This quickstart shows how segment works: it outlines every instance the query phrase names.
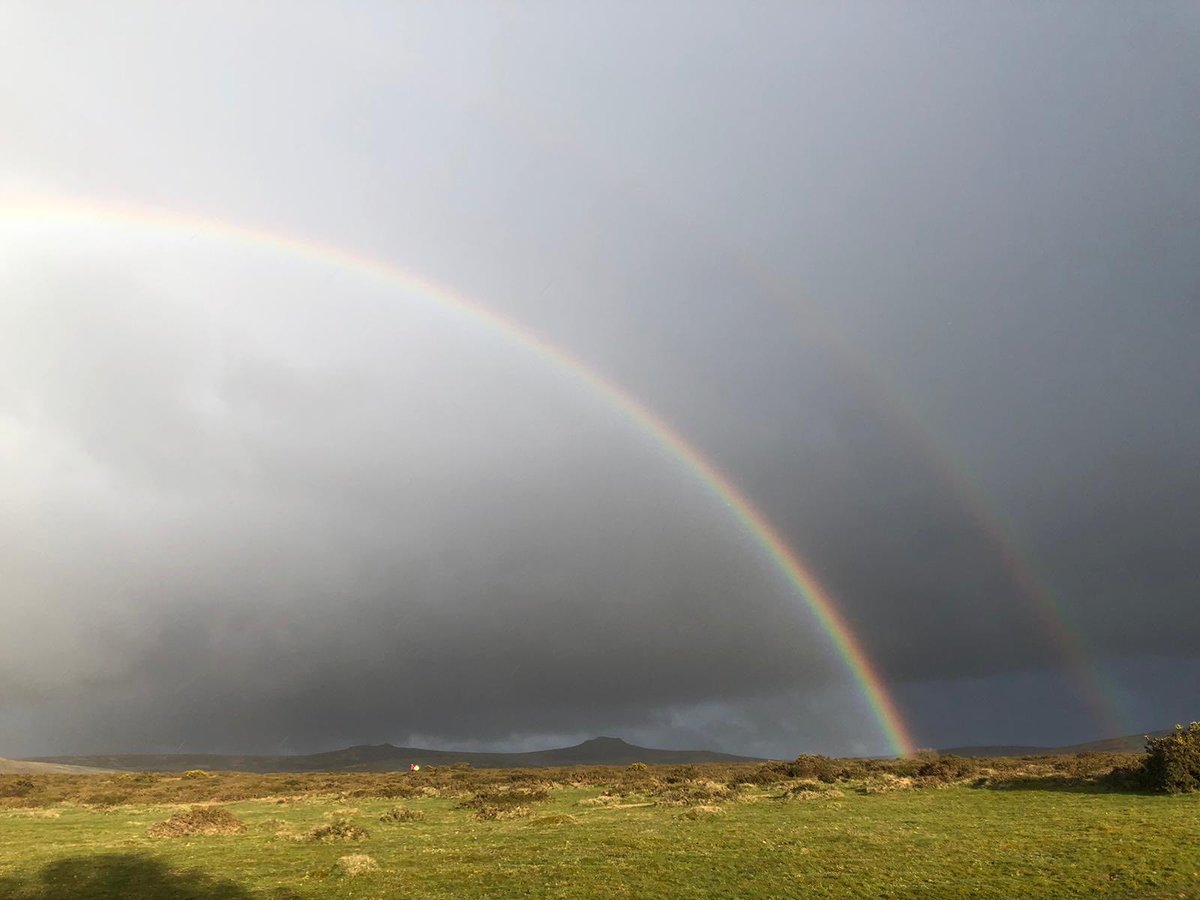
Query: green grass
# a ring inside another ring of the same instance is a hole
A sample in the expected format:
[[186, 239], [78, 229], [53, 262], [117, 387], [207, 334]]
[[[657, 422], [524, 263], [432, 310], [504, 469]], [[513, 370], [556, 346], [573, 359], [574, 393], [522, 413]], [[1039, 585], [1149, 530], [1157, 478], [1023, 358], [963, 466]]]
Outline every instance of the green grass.
[[[747, 800], [723, 804], [723, 814], [695, 819], [680, 818], [683, 807], [639, 806], [619, 808], [579, 805], [577, 801], [600, 794], [600, 788], [556, 790], [551, 801], [534, 805], [530, 818], [482, 822], [452, 799], [247, 800], [226, 805], [249, 826], [241, 835], [153, 839], [146, 830], [179, 807], [122, 806], [105, 812], [59, 802], [50, 807], [0, 809], [0, 896], [17, 898], [82, 897], [140, 898], [339, 897], [710, 897], [791, 896], [1200, 897], [1200, 796], [1162, 797], [1079, 789], [990, 789], [957, 786], [865, 795], [848, 788], [841, 799], [771, 800], [771, 789], [748, 792]], [[307, 843], [276, 836], [280, 830], [303, 832], [348, 808], [348, 817], [371, 833], [363, 842]], [[380, 871], [351, 878], [339, 873], [337, 859], [352, 853], [370, 854]], [[398, 803], [426, 813], [420, 821], [382, 824], [378, 817]]]

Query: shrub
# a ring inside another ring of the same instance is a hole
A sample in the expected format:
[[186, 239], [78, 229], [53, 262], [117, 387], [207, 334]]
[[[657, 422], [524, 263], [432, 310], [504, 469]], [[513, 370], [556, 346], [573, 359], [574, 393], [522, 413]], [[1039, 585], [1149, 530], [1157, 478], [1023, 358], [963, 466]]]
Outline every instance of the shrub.
[[128, 791], [102, 791], [86, 795], [80, 799], [84, 805], [107, 809], [129, 803], [134, 795]]
[[643, 772], [647, 771], [648, 767], [645, 763], [639, 762], [633, 762], [628, 765], [629, 770], [637, 772]]
[[939, 783], [949, 783], [964, 780], [975, 776], [979, 773], [980, 767], [979, 763], [972, 759], [950, 755], [925, 759], [916, 769], [915, 776], [923, 781]]
[[27, 796], [35, 790], [37, 786], [32, 779], [22, 777], [0, 783], [0, 796], [17, 798]]
[[1187, 793], [1200, 790], [1200, 723], [1193, 722], [1187, 729], [1178, 724], [1174, 732], [1159, 738], [1148, 738], [1146, 744], [1146, 756], [1142, 764], [1143, 786], [1152, 791], [1170, 793]]
[[831, 758], [821, 755], [811, 755], [805, 754], [796, 758], [794, 762], [786, 766], [786, 773], [790, 778], [810, 779], [828, 783], [835, 783], [841, 774], [838, 766]]
[[186, 770], [182, 775], [183, 778], [187, 779], [208, 778], [213, 777], [211, 773], [201, 769]]
[[663, 781], [669, 784], [676, 784], [694, 780], [700, 777], [701, 773], [699, 768], [694, 765], [683, 765], [674, 767], [664, 774]]

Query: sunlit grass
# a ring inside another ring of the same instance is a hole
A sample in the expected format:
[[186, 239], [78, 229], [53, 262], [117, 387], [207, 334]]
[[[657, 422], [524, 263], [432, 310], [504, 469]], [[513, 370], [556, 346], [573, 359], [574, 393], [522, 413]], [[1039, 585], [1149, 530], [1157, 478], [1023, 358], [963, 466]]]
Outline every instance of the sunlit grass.
[[[843, 791], [794, 791], [802, 799], [780, 800], [777, 785], [747, 789], [719, 804], [720, 814], [682, 815], [699, 805], [659, 805], [652, 797], [613, 805], [591, 802], [603, 789], [559, 787], [524, 818], [481, 820], [461, 796], [405, 798], [402, 805], [423, 815], [395, 822], [396, 799], [316, 796], [246, 800], [222, 805], [247, 825], [241, 834], [169, 838], [151, 837], [149, 827], [179, 810], [179, 805], [133, 805], [101, 810], [64, 803], [0, 810], [0, 896], [22, 898], [74, 896], [132, 898], [174, 894], [199, 898], [235, 897], [732, 896], [1200, 896], [1200, 798], [1125, 794], [1087, 788], [993, 790], [962, 785], [867, 794], [850, 784]], [[369, 834], [357, 840], [310, 841], [303, 836], [341, 819]], [[379, 868], [344, 857], [368, 855]]]

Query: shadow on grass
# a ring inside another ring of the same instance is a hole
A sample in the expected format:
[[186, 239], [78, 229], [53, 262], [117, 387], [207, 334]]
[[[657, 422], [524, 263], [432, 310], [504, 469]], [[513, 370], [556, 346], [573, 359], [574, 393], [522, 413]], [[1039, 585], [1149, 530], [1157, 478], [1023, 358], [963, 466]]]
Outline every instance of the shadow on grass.
[[1112, 794], [1144, 796], [1151, 796], [1151, 792], [1124, 783], [1111, 781], [1104, 778], [1093, 779], [1075, 776], [1032, 776], [1027, 778], [1015, 778], [971, 784], [975, 788], [998, 791], [1048, 791], [1068, 793], [1095, 794]]
[[196, 869], [173, 870], [162, 860], [148, 855], [129, 853], [111, 853], [67, 858], [53, 861], [29, 879], [0, 878], [0, 896], [7, 898], [55, 898], [79, 898], [85, 900], [158, 900], [162, 898], [178, 898], [182, 900], [249, 900], [251, 893], [233, 881], [216, 878]]

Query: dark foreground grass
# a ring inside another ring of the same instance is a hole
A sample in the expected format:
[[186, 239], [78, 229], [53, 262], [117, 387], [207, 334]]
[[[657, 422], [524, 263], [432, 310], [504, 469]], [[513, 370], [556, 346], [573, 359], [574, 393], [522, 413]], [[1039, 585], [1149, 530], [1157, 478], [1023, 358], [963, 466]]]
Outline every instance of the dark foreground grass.
[[[851, 782], [793, 790], [787, 801], [779, 784], [742, 787], [731, 800], [714, 782], [696, 779], [692, 794], [712, 794], [705, 804], [677, 805], [675, 785], [649, 781], [643, 794], [627, 787], [596, 802], [604, 787], [559, 784], [527, 804], [527, 816], [480, 820], [465, 794], [404, 798], [403, 807], [424, 815], [395, 822], [396, 799], [314, 793], [228, 802], [222, 806], [246, 825], [245, 832], [226, 835], [152, 837], [151, 826], [187, 808], [162, 804], [89, 807], [66, 801], [0, 808], [0, 898], [219, 898], [571, 896], [617, 897], [858, 896], [903, 897], [1200, 897], [1200, 796], [1152, 796], [1112, 792], [1095, 783], [989, 786], [912, 787], [902, 780], [885, 790]], [[355, 838], [325, 842], [310, 838], [330, 822], [351, 823]]]

